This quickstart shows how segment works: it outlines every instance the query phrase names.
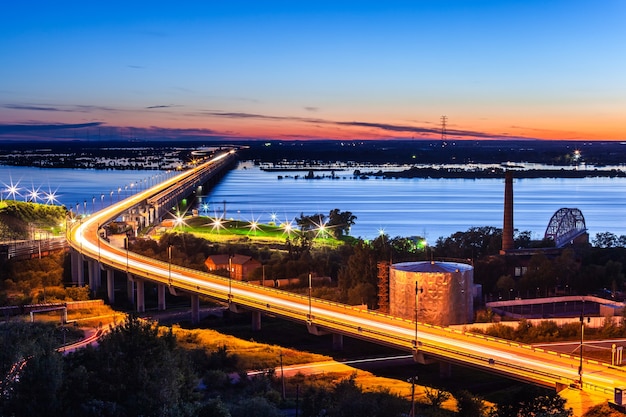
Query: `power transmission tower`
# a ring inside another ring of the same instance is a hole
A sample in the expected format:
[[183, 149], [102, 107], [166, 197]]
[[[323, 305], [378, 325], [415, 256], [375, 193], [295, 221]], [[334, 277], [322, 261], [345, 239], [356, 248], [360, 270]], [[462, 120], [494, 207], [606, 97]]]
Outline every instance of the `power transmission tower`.
[[446, 126], [448, 117], [444, 115], [440, 117], [441, 123], [441, 141], [442, 147], [446, 146], [448, 144], [446, 143], [447, 137], [446, 138], [447, 133]]

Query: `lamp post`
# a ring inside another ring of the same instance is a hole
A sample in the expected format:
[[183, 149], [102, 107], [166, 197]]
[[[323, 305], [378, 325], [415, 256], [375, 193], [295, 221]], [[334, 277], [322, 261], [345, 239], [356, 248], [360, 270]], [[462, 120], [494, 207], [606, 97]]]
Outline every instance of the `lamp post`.
[[100, 224], [97, 224], [97, 230], [98, 248], [98, 260], [100, 263], [101, 258], [100, 243]]
[[409, 415], [412, 417], [415, 417], [415, 385], [418, 379], [417, 375], [412, 377], [411, 377], [406, 381], [411, 383], [411, 410]]
[[229, 255], [228, 263], [229, 267], [228, 269], [229, 287], [229, 291], [228, 298], [230, 304], [232, 297], [232, 255]]
[[415, 286], [415, 335], [414, 344], [415, 350], [417, 353], [418, 347], [418, 311], [419, 293], [423, 292], [423, 288], [419, 288], [418, 283], [416, 279]]
[[580, 316], [581, 332], [580, 346], [579, 359], [579, 367], [578, 371], [579, 379], [579, 383], [582, 389], [582, 385], [583, 363], [583, 357], [584, 335], [584, 297], [582, 300], [581, 312]]
[[311, 322], [312, 318], [312, 278], [311, 273], [309, 273], [308, 280], [308, 288], [309, 308], [308, 321]]
[[171, 288], [172, 284], [171, 268], [172, 258], [172, 245], [168, 245], [168, 262], [169, 260], [168, 267], [169, 285]]
[[125, 238], [126, 256], [126, 271], [128, 274], [129, 270], [129, 239], [127, 235]]

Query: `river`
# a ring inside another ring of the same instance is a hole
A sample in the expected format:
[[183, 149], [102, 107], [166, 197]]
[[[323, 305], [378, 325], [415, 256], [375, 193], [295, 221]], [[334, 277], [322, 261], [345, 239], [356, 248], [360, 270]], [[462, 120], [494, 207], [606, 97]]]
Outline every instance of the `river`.
[[[282, 173], [264, 171], [248, 163], [242, 163], [230, 173], [203, 199], [209, 206], [209, 215], [222, 214], [225, 205], [228, 218], [269, 222], [273, 213], [280, 222], [291, 221], [300, 215], [325, 214], [335, 208], [353, 213], [357, 218], [350, 235], [371, 239], [382, 231], [390, 236], [421, 236], [434, 243], [437, 238], [475, 227], [486, 226], [503, 227], [503, 211], [504, 179], [384, 179], [380, 178], [354, 179], [351, 171], [334, 171], [338, 178], [304, 179], [307, 171]], [[597, 233], [610, 231], [618, 235], [626, 234], [626, 178], [589, 178], [575, 179], [541, 178], [537, 179], [515, 179], [514, 184], [514, 223], [517, 230], [531, 232], [533, 239], [542, 239], [552, 215], [560, 208], [578, 208], [583, 213], [591, 238]]]
[[[326, 214], [334, 208], [352, 212], [357, 218], [350, 235], [373, 239], [382, 231], [390, 236], [421, 236], [433, 243], [438, 237], [480, 226], [502, 227], [504, 179], [384, 179], [380, 178], [354, 179], [351, 171], [335, 171], [337, 178], [304, 179], [305, 172], [290, 172], [279, 179], [279, 173], [263, 171], [249, 163], [241, 163], [238, 167], [227, 174], [209, 195], [200, 197], [200, 214], [222, 215], [225, 206], [227, 218], [270, 222], [274, 214], [278, 222], [288, 222], [301, 215]], [[514, 222], [517, 230], [531, 232], [533, 239], [541, 239], [553, 214], [561, 207], [578, 208], [583, 213], [591, 238], [597, 233], [609, 231], [618, 235], [626, 235], [626, 178], [593, 178], [573, 179], [541, 178], [537, 179], [515, 179], [514, 184]], [[0, 166], [0, 179], [3, 199], [12, 198], [7, 191], [11, 184], [18, 186], [20, 193], [15, 199], [25, 201], [32, 190], [39, 190], [39, 202], [44, 202], [43, 193], [55, 193], [56, 202], [82, 214], [98, 210], [164, 178], [166, 174], [160, 171], [140, 170], [105, 171], [70, 169], [46, 169], [26, 167]]]

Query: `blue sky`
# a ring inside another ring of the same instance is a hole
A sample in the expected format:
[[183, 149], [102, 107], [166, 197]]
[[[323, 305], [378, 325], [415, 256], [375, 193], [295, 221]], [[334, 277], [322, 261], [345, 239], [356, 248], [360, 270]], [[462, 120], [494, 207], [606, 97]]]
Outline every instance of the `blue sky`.
[[159, 137], [200, 136], [293, 139], [323, 138], [360, 139], [436, 137], [441, 115], [447, 115], [450, 138], [528, 138], [594, 140], [626, 140], [626, 2], [621, 0], [591, 1], [532, 1], [294, 2], [39, 2], [27, 1], [4, 5], [0, 21], [0, 138], [23, 139], [44, 136], [75, 138], [85, 135]]

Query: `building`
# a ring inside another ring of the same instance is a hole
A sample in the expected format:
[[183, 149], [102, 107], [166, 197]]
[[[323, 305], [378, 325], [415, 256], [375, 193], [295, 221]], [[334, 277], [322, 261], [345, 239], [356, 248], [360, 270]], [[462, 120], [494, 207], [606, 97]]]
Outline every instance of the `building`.
[[250, 279], [252, 272], [263, 265], [258, 261], [249, 256], [237, 254], [233, 255], [223, 254], [209, 256], [205, 261], [205, 264], [210, 272], [220, 270], [230, 271], [230, 278], [241, 281], [246, 281]]

